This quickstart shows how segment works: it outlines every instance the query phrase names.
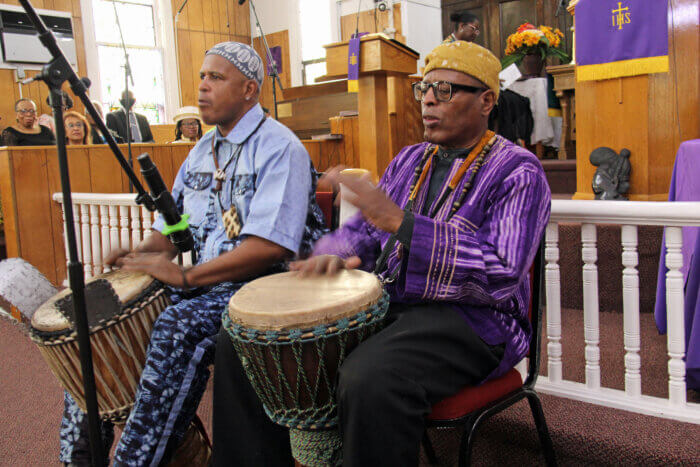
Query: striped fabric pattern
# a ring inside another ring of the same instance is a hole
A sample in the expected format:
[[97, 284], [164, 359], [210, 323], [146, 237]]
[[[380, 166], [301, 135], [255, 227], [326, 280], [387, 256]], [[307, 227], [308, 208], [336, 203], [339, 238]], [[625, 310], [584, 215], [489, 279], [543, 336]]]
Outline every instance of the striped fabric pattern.
[[[384, 276], [389, 277], [397, 268], [401, 268], [397, 280], [386, 287], [394, 302], [415, 303], [436, 301], [454, 304], [482, 339], [491, 345], [505, 344], [505, 353], [501, 364], [489, 378], [504, 374], [526, 355], [531, 331], [527, 314], [530, 295], [528, 273], [550, 214], [551, 194], [541, 164], [533, 154], [499, 136], [459, 210], [448, 220], [448, 214], [454, 197], [458, 196], [473, 167], [469, 169], [458, 186], [433, 219], [421, 214], [429, 186], [429, 178], [423, 185], [416, 201], [414, 230], [409, 251], [396, 248], [390, 255]], [[336, 254], [345, 258], [355, 255], [362, 259], [362, 268], [371, 271], [381, 249], [390, 235], [373, 227], [359, 213], [338, 230], [320, 240], [313, 254]], [[428, 143], [405, 147], [393, 160], [380, 181], [380, 185], [399, 206], [405, 206], [414, 172]], [[456, 159], [444, 183], [443, 190], [464, 159]]]

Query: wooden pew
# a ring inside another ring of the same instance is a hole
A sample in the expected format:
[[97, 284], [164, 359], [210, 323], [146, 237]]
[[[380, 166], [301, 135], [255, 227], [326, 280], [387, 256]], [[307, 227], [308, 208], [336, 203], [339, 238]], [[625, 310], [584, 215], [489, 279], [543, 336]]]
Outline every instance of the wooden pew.
[[[0, 147], [0, 196], [4, 218], [4, 231], [8, 257], [22, 257], [34, 265], [56, 286], [65, 279], [65, 251], [63, 239], [63, 225], [61, 207], [51, 199], [53, 193], [61, 191], [58, 163], [55, 147], [49, 146], [32, 147]], [[129, 192], [129, 181], [108, 147], [100, 145], [82, 146], [68, 146], [68, 153], [71, 187], [72, 192], [113, 193]], [[132, 151], [135, 157], [144, 152], [148, 152], [158, 167], [166, 184], [171, 187], [178, 170], [192, 146], [188, 144], [169, 145], [133, 144]], [[143, 182], [136, 162], [137, 177]], [[126, 146], [121, 144], [122, 152], [126, 154]]]

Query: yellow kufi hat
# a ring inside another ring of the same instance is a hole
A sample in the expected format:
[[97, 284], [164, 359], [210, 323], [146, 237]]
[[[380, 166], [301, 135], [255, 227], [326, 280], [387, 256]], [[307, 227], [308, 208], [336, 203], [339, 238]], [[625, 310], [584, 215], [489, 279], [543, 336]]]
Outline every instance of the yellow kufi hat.
[[427, 55], [425, 62], [424, 76], [433, 69], [448, 69], [462, 72], [479, 80], [488, 86], [498, 97], [500, 88], [499, 79], [499, 73], [501, 69], [500, 61], [488, 50], [472, 42], [456, 41], [439, 45]]
[[201, 118], [200, 113], [198, 107], [192, 106], [185, 106], [180, 108], [174, 117], [174, 123], [178, 123], [180, 121], [184, 119], [193, 118], [199, 120], [201, 125]]

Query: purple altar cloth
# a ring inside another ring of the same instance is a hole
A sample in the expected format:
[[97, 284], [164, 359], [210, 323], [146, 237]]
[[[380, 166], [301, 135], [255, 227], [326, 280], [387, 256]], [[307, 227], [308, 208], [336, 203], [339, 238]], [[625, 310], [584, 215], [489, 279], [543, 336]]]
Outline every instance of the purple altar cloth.
[[[686, 353], [686, 380], [688, 388], [700, 389], [700, 302], [699, 298], [700, 282], [700, 238], [697, 227], [683, 227], [683, 265], [681, 269], [685, 285], [685, 306], [684, 310]], [[700, 139], [681, 142], [675, 161], [669, 192], [669, 201], [700, 201]], [[657, 290], [655, 312], [655, 318], [658, 330], [662, 334], [666, 333], [667, 327], [665, 275], [667, 271], [665, 264], [666, 247], [664, 241], [662, 245], [657, 284]]]

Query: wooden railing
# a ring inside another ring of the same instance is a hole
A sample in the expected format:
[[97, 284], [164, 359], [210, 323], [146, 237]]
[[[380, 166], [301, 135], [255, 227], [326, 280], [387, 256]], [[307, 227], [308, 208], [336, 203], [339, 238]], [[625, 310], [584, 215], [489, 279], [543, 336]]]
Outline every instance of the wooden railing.
[[[539, 378], [537, 386], [542, 392], [640, 413], [696, 423], [700, 423], [700, 404], [688, 403], [686, 399], [685, 364], [684, 299], [682, 267], [682, 226], [700, 226], [700, 202], [671, 202], [583, 201], [553, 200], [550, 224], [546, 228], [545, 261], [546, 302], [547, 375]], [[666, 295], [667, 311], [669, 394], [668, 399], [643, 395], [641, 390], [640, 323], [637, 229], [639, 225], [665, 226], [666, 264]], [[598, 280], [596, 234], [596, 224], [622, 224], [623, 301], [625, 390], [601, 387], [599, 337]], [[585, 364], [585, 384], [564, 380], [562, 376], [562, 355], [561, 286], [559, 264], [559, 223], [581, 223], [583, 273]]]

